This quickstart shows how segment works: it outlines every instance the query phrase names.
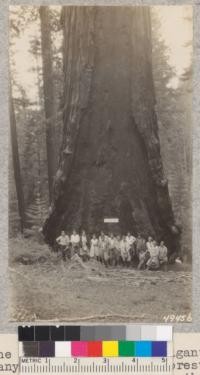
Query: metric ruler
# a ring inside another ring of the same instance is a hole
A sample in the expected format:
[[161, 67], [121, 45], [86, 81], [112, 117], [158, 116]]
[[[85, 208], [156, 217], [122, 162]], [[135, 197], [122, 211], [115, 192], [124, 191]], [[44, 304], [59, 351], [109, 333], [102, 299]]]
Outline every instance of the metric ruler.
[[157, 374], [162, 375], [173, 375], [173, 357], [155, 358], [114, 358], [42, 358], [24, 357], [20, 357], [19, 366], [19, 375], [30, 374], [34, 375], [43, 374], [53, 375], [68, 374], [78, 375], [81, 374], [92, 375], [101, 374], [110, 375], [115, 374], [122, 375], [126, 374], [145, 375]]

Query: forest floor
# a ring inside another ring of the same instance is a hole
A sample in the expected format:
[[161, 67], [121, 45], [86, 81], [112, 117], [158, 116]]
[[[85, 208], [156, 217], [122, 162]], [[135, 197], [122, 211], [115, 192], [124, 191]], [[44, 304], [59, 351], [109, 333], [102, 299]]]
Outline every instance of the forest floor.
[[11, 321], [36, 321], [49, 320], [68, 322], [141, 322], [168, 322], [180, 319], [186, 322], [191, 320], [192, 280], [191, 265], [172, 265], [167, 272], [159, 271], [139, 271], [129, 268], [106, 268], [101, 264], [95, 261], [90, 261], [81, 265], [77, 263], [65, 263], [61, 260], [41, 263], [31, 264], [10, 263], [11, 293], [10, 315]]

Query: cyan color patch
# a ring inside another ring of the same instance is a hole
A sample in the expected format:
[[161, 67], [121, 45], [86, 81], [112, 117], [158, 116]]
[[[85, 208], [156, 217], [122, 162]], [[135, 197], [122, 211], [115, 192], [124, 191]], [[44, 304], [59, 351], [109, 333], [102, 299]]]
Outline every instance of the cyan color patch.
[[152, 342], [150, 341], [136, 341], [135, 346], [135, 356], [138, 357], [151, 357], [152, 355]]

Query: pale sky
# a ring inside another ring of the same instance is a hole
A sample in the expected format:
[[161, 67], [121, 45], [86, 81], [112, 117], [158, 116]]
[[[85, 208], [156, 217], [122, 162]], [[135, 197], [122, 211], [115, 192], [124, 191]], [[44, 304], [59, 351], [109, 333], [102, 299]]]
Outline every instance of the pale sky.
[[[184, 47], [188, 42], [192, 41], [193, 35], [192, 36], [193, 29], [192, 22], [190, 22], [184, 17], [188, 17], [192, 18], [192, 6], [153, 6], [154, 10], [158, 13], [162, 22], [161, 27], [160, 34], [169, 50], [169, 63], [176, 68], [177, 75], [173, 80], [172, 85], [176, 88], [179, 82], [179, 77], [190, 64], [191, 63], [192, 47]], [[40, 40], [39, 21], [33, 24], [30, 23], [23, 34], [19, 38], [15, 38], [15, 42], [12, 48], [14, 53], [15, 65], [17, 76], [17, 80], [24, 88], [29, 99], [32, 100], [37, 101], [38, 97], [37, 86], [37, 79], [36, 74], [31, 71], [31, 68], [36, 66], [35, 59], [29, 51], [30, 47], [30, 39], [34, 36]], [[16, 11], [17, 6], [13, 7]], [[38, 62], [41, 66], [41, 61]]]
[[163, 38], [167, 47], [169, 48], [169, 63], [176, 69], [177, 75], [174, 79], [174, 87], [178, 86], [179, 77], [184, 71], [185, 69], [189, 67], [191, 63], [192, 53], [192, 43], [190, 47], [186, 48], [185, 45], [186, 44], [193, 41], [193, 22], [189, 22], [187, 18], [193, 18], [192, 6], [185, 5], [187, 6], [154, 6], [155, 10], [158, 14], [161, 20], [161, 35]]
[[[37, 75], [31, 71], [32, 68], [36, 68], [36, 62], [35, 58], [31, 52], [30, 54], [30, 40], [37, 37], [40, 41], [40, 35], [39, 22], [30, 24], [28, 28], [26, 28], [25, 32], [21, 33], [19, 38], [15, 38], [15, 44], [11, 47], [14, 54], [14, 58], [16, 77], [17, 81], [22, 84], [26, 92], [29, 99], [34, 101], [38, 99], [37, 80]], [[41, 59], [38, 60], [39, 66], [41, 66]]]

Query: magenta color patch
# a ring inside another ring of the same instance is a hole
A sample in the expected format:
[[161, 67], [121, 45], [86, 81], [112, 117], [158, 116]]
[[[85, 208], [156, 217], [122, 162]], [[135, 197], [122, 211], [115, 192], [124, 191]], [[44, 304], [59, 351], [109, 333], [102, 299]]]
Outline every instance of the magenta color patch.
[[85, 341], [72, 341], [71, 344], [71, 353], [73, 357], [87, 357], [88, 355], [88, 343]]

